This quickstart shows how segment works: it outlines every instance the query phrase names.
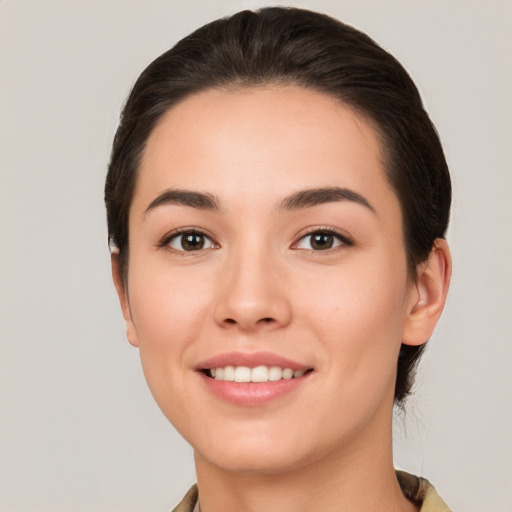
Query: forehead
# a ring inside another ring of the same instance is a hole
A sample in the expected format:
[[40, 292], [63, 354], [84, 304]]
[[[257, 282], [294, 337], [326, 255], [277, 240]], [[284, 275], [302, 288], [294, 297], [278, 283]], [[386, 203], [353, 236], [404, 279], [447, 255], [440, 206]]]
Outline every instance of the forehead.
[[257, 88], [230, 90], [210, 90], [189, 97], [168, 111], [151, 134], [143, 154], [134, 202], [141, 202], [141, 207], [165, 189], [173, 187], [206, 191], [219, 197], [246, 205], [254, 198], [275, 198], [297, 189], [331, 186], [348, 188], [379, 200], [396, 201], [385, 175], [379, 138], [371, 124], [362, 116], [330, 96], [297, 86], [269, 86]]

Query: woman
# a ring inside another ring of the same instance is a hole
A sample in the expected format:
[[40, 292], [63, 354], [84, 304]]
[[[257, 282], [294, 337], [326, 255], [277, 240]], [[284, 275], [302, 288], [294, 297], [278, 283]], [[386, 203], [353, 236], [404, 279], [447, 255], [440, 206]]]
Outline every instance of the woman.
[[450, 279], [451, 261], [445, 238], [451, 195], [449, 174], [440, 143], [411, 79], [396, 60], [365, 35], [327, 16], [298, 9], [266, 8], [255, 13], [245, 11], [202, 27], [155, 60], [140, 76], [127, 101], [114, 142], [105, 193], [112, 255], [112, 268], [130, 343], [138, 347], [149, 387], [165, 415], [194, 448], [198, 482], [176, 511], [340, 510], [448, 510], [428, 481], [394, 470], [391, 443], [392, 404], [402, 405], [411, 388], [415, 366], [442, 312]]

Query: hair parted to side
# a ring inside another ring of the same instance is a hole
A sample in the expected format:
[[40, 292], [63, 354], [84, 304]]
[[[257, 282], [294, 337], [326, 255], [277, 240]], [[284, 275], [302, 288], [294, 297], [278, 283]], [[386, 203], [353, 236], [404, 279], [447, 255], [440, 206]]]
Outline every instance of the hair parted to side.
[[[423, 107], [417, 88], [400, 63], [365, 34], [326, 15], [297, 8], [269, 7], [254, 12], [246, 11], [208, 23], [183, 39], [151, 63], [138, 78], [125, 104], [114, 140], [105, 188], [109, 241], [119, 252], [121, 271], [126, 281], [129, 243], [128, 219], [140, 162], [147, 140], [163, 115], [176, 104], [192, 94], [212, 88], [239, 88], [269, 85], [299, 85], [334, 97], [370, 120], [380, 136], [388, 179], [399, 200], [403, 216], [403, 227], [409, 274], [414, 280], [417, 265], [427, 259], [436, 238], [444, 238], [448, 223], [451, 198], [451, 183], [442, 147], [435, 129]], [[394, 404], [401, 405], [411, 390], [417, 364], [425, 345], [411, 346], [402, 344], [398, 364]]]

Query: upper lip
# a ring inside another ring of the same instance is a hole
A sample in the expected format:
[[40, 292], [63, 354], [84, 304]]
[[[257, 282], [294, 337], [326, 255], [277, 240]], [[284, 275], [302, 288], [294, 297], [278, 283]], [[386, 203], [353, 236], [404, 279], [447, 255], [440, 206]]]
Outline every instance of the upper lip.
[[196, 367], [198, 370], [202, 370], [230, 366], [246, 366], [252, 368], [259, 366], [278, 366], [282, 368], [289, 368], [295, 371], [300, 370], [304, 371], [311, 368], [311, 366], [305, 365], [274, 353], [268, 352], [255, 352], [251, 353], [243, 352], [230, 352], [217, 355], [200, 362]]

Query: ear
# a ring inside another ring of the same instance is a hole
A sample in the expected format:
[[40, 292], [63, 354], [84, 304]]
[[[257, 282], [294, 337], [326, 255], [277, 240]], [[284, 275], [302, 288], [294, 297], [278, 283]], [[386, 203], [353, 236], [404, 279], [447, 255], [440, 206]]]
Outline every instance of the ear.
[[112, 277], [118, 296], [122, 312], [126, 327], [126, 335], [129, 342], [133, 346], [138, 347], [138, 341], [137, 332], [132, 320], [131, 310], [129, 300], [127, 286], [121, 274], [121, 272], [118, 249], [112, 249], [111, 256], [111, 261]]
[[417, 266], [417, 278], [408, 307], [408, 313], [402, 336], [402, 343], [409, 345], [420, 345], [428, 341], [431, 336], [444, 308], [450, 281], [452, 268], [450, 251], [446, 240], [437, 238], [427, 260]]

